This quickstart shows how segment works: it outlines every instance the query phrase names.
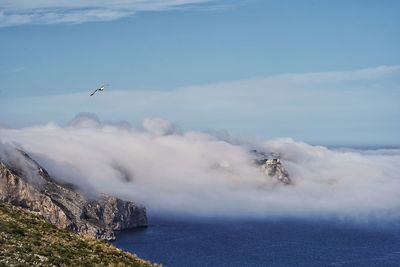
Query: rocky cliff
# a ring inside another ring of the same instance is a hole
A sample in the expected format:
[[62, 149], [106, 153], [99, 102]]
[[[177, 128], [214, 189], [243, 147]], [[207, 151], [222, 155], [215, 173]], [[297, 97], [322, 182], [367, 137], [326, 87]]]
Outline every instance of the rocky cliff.
[[9, 150], [7, 156], [0, 159], [0, 201], [11, 203], [15, 205], [23, 207], [36, 212], [43, 216], [46, 220], [61, 228], [68, 228], [83, 234], [98, 238], [109, 240], [115, 239], [114, 230], [121, 230], [130, 228], [147, 226], [147, 222], [146, 211], [144, 207], [136, 204], [103, 194], [96, 194], [90, 197], [81, 192], [75, 186], [63, 184], [54, 180], [45, 169], [32, 159], [24, 152], [19, 150], [12, 153]]
[[256, 159], [255, 160], [256, 166], [257, 164], [260, 168], [260, 169], [265, 175], [270, 177], [278, 182], [285, 184], [291, 184], [291, 180], [289, 174], [282, 164], [281, 159], [280, 161], [280, 156], [272, 153], [268, 153], [262, 152], [255, 150], [250, 151], [255, 155]]

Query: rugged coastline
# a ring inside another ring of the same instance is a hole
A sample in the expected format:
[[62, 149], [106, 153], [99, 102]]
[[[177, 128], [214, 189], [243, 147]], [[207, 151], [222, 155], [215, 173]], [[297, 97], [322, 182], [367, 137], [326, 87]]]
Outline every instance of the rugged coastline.
[[24, 151], [9, 149], [5, 158], [0, 160], [0, 201], [19, 206], [38, 213], [51, 223], [62, 229], [69, 229], [85, 235], [106, 240], [111, 240], [115, 239], [114, 231], [147, 226], [147, 221], [146, 210], [144, 206], [101, 193], [89, 196], [80, 191], [76, 186], [68, 184], [63, 184], [53, 179], [45, 169], [35, 161]]

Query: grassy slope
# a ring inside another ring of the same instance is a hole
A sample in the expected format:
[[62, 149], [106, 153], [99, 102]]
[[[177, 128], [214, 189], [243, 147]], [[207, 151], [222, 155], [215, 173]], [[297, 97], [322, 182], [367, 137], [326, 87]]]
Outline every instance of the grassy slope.
[[12, 206], [8, 204], [0, 203], [0, 266], [30, 266], [34, 265], [49, 266], [136, 266], [154, 266], [148, 262], [144, 261], [133, 255], [125, 252], [103, 241], [90, 238], [83, 237], [71, 231], [59, 229], [48, 223], [42, 218], [23, 209]]

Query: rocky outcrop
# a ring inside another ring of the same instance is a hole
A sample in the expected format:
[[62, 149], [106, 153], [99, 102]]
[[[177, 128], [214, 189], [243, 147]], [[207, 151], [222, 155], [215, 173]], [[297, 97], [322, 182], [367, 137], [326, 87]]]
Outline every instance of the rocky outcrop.
[[50, 176], [46, 170], [22, 151], [19, 151], [6, 159], [0, 159], [0, 201], [11, 203], [15, 205], [23, 207], [40, 214], [48, 221], [61, 228], [68, 228], [83, 234], [98, 238], [109, 240], [115, 239], [114, 231], [138, 227], [147, 226], [147, 222], [146, 211], [144, 207], [131, 202], [126, 201], [104, 194], [97, 194], [96, 196], [88, 197], [77, 188], [75, 186], [62, 184], [56, 181]]
[[266, 159], [264, 163], [260, 167], [262, 172], [272, 178], [276, 180], [285, 184], [290, 184], [291, 182], [290, 177], [289, 179], [289, 174], [285, 168], [283, 166], [279, 158], [275, 158], [271, 159]]
[[278, 182], [285, 184], [291, 184], [291, 180], [289, 176], [289, 174], [282, 164], [280, 158], [280, 156], [272, 153], [267, 154], [267, 153], [262, 152], [254, 150], [252, 152], [256, 157], [255, 161], [256, 165], [258, 165], [261, 171], [266, 175], [270, 177]]

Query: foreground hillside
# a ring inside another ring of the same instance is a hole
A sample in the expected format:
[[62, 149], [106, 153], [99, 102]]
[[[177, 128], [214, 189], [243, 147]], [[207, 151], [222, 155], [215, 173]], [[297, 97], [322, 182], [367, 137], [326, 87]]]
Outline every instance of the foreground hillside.
[[47, 222], [39, 216], [23, 209], [8, 204], [0, 203], [0, 266], [30, 266], [34, 265], [49, 266], [138, 266], [155, 266], [133, 255], [122, 251], [104, 241], [85, 237], [71, 231], [59, 229], [53, 225]]

